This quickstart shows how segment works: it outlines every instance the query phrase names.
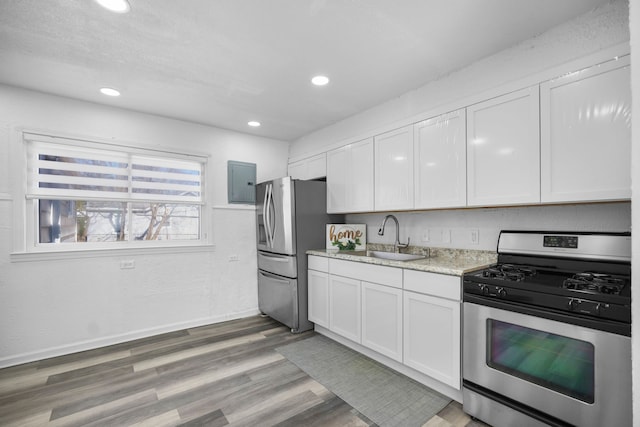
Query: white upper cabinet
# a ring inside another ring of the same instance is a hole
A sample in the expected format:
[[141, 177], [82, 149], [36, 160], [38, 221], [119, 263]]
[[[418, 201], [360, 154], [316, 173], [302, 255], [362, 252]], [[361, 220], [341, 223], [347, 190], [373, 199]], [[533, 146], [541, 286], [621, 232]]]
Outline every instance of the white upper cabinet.
[[327, 169], [327, 212], [332, 213], [361, 212], [372, 211], [374, 206], [374, 182], [373, 137], [328, 152], [326, 161]]
[[474, 206], [505, 205], [535, 203], [540, 203], [540, 154], [539, 121], [539, 93], [538, 86], [511, 93], [471, 106], [467, 108], [467, 205]]
[[347, 210], [347, 169], [350, 158], [350, 146], [347, 146], [327, 152], [327, 176], [326, 180], [327, 186], [327, 212], [331, 213], [346, 212]]
[[415, 208], [420, 209], [456, 207], [462, 207], [466, 205], [466, 112], [463, 108], [462, 109], [414, 124], [414, 144]]
[[541, 84], [541, 197], [543, 202], [588, 201], [629, 199], [631, 195], [630, 155], [631, 151], [631, 97], [629, 57], [624, 57]]
[[413, 209], [414, 205], [413, 145], [413, 126], [406, 126], [401, 128], [375, 137], [375, 211], [382, 211], [406, 209]]
[[295, 179], [307, 180], [321, 178], [326, 176], [326, 153], [321, 153], [321, 154], [295, 162], [290, 163], [288, 166], [288, 175]]
[[313, 179], [326, 177], [326, 153], [322, 153], [307, 160], [307, 179]]
[[294, 179], [306, 179], [307, 171], [307, 163], [304, 161], [293, 162], [288, 164], [288, 175]]

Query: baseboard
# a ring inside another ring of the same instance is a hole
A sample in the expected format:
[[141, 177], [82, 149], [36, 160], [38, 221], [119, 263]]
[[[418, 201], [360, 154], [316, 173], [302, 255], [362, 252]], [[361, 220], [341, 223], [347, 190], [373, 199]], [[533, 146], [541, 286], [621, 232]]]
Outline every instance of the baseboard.
[[175, 331], [218, 323], [253, 316], [259, 314], [259, 310], [254, 309], [245, 311], [204, 318], [197, 319], [165, 325], [157, 327], [128, 332], [123, 334], [116, 335], [64, 345], [26, 353], [0, 358], [0, 368], [4, 368], [31, 362], [98, 348], [121, 343], [133, 340]]
[[462, 403], [462, 390], [457, 390], [450, 386], [442, 383], [426, 375], [385, 356], [359, 344], [334, 333], [327, 329], [316, 324], [315, 327], [315, 332], [319, 333], [369, 357], [374, 360], [446, 396], [458, 402]]

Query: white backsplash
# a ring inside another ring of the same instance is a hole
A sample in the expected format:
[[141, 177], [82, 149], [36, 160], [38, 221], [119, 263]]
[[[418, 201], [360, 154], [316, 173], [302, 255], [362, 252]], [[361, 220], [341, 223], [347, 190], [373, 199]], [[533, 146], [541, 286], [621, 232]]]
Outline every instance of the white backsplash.
[[[409, 236], [412, 245], [464, 249], [496, 250], [499, 231], [505, 230], [595, 231], [600, 232], [625, 232], [631, 230], [631, 211], [629, 202], [614, 203], [561, 205], [496, 208], [485, 208], [412, 212], [393, 212], [400, 222], [400, 241], [404, 243]], [[387, 212], [347, 215], [346, 223], [367, 223], [367, 243], [392, 243], [395, 239], [395, 227], [387, 227], [384, 236], [378, 236], [378, 230]], [[477, 235], [477, 243], [472, 243], [472, 234]]]

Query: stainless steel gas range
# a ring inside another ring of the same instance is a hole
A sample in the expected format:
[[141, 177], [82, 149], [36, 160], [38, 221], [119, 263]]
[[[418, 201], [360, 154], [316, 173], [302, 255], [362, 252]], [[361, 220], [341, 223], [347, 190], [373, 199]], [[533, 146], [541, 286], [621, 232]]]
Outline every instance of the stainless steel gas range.
[[498, 263], [486, 269], [466, 274], [463, 279], [463, 404], [465, 412], [494, 426], [605, 426], [631, 426], [631, 237], [629, 233], [597, 233], [504, 231], [500, 234], [498, 246]]

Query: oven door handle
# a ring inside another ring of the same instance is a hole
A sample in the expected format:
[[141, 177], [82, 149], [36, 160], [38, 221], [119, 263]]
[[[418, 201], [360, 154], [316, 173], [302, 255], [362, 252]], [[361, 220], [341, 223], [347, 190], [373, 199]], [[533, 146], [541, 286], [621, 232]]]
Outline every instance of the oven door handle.
[[466, 293], [463, 296], [463, 303], [472, 303], [512, 312], [524, 314], [575, 325], [597, 330], [613, 333], [630, 337], [631, 335], [631, 325], [626, 323], [613, 321], [606, 319], [589, 317], [575, 313], [569, 314], [551, 309], [541, 309], [511, 301], [507, 302], [502, 301], [496, 298], [489, 298]]

